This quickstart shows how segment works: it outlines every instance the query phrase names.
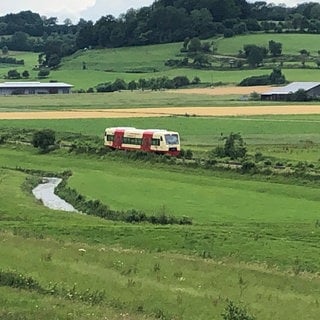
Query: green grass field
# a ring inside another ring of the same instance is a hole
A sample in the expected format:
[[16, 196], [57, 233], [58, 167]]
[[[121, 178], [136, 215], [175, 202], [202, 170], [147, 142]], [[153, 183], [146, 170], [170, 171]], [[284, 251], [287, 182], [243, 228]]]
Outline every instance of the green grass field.
[[[141, 78], [149, 79], [164, 76], [172, 77], [184, 75], [191, 80], [196, 77], [200, 78], [202, 83], [210, 84], [219, 82], [236, 84], [246, 77], [271, 73], [272, 66], [268, 69], [218, 71], [210, 70], [168, 68], [163, 63], [168, 59], [174, 59], [181, 58], [180, 50], [182, 43], [167, 44], [148, 46], [80, 51], [69, 57], [64, 58], [61, 67], [57, 70], [53, 70], [48, 78], [40, 81], [56, 80], [73, 84], [75, 89], [87, 89], [104, 82], [112, 82], [119, 78], [123, 79], [127, 82]], [[251, 34], [224, 39], [211, 39], [217, 42], [218, 54], [222, 56], [237, 55], [239, 50], [243, 50], [243, 44], [254, 44], [267, 46], [270, 40], [283, 43], [283, 54], [299, 56], [299, 50], [304, 49], [309, 50], [312, 56], [317, 56], [319, 35], [301, 34]], [[25, 60], [25, 66], [14, 66], [3, 65], [0, 69], [0, 77], [5, 76], [10, 69], [16, 69], [20, 72], [28, 70], [30, 74], [30, 81], [37, 80], [37, 71], [32, 69], [37, 63], [38, 53], [11, 52], [11, 55]], [[282, 71], [288, 81], [320, 81], [320, 74], [317, 69], [311, 69], [307, 72], [303, 69], [288, 69], [284, 67]], [[85, 62], [87, 69], [82, 71], [83, 62]], [[299, 57], [296, 61], [299, 65]]]
[[43, 110], [56, 110], [79, 109], [106, 109], [119, 108], [123, 109], [151, 107], [169, 107], [190, 106], [194, 107], [201, 106], [221, 106], [254, 105], [265, 105], [265, 103], [254, 101], [242, 101], [239, 95], [221, 96], [217, 96], [194, 94], [173, 93], [166, 91], [151, 92], [151, 91], [124, 91], [120, 92], [83, 94], [57, 95], [39, 95], [17, 96], [10, 96], [2, 97], [0, 111], [20, 111]]
[[[1, 257], [0, 270], [12, 270], [35, 278], [45, 289], [55, 282], [58, 288], [71, 288], [77, 283], [77, 292], [106, 290], [104, 300], [97, 305], [80, 307], [76, 296], [67, 304], [69, 298], [59, 291], [53, 296], [22, 290], [26, 304], [15, 303], [21, 296], [20, 291], [6, 287], [0, 288], [6, 298], [0, 310], [4, 315], [8, 310], [17, 316], [23, 313], [27, 319], [44, 318], [53, 319], [64, 312], [69, 312], [71, 319], [76, 319], [81, 311], [98, 318], [104, 314], [114, 319], [128, 312], [131, 319], [146, 317], [156, 318], [163, 313], [167, 318], [200, 319], [219, 318], [228, 299], [249, 306], [250, 312], [262, 319], [283, 319], [288, 312], [293, 312], [291, 319], [298, 319], [307, 314], [311, 319], [318, 313], [317, 292], [319, 278], [310, 274], [303, 274], [302, 270], [317, 271], [320, 263], [318, 255], [320, 233], [314, 222], [318, 219], [318, 189], [313, 187], [255, 181], [249, 178], [211, 174], [205, 171], [183, 170], [168, 167], [63, 154], [40, 155], [30, 148], [2, 147], [0, 151], [0, 166], [20, 167], [56, 171], [70, 169], [74, 173], [69, 183], [90, 198], [102, 200], [114, 208], [124, 209], [133, 207], [150, 211], [163, 207], [170, 213], [177, 215], [191, 215], [194, 219], [194, 225], [185, 227], [175, 226], [134, 225], [110, 222], [83, 215], [51, 211], [45, 208], [30, 195], [21, 190], [25, 175], [5, 169], [0, 170], [1, 238], [5, 246], [0, 246]], [[30, 300], [37, 304], [37, 309], [31, 307]], [[84, 248], [86, 253], [79, 252], [78, 248]]]
[[217, 45], [218, 49], [218, 53], [224, 55], [234, 55], [238, 54], [239, 50], [243, 50], [243, 46], [246, 44], [254, 44], [260, 46], [264, 46], [268, 49], [268, 44], [270, 40], [282, 43], [282, 53], [286, 55], [299, 55], [299, 50], [305, 49], [309, 51], [311, 55], [318, 56], [318, 50], [317, 42], [319, 41], [320, 37], [319, 35], [307, 34], [285, 34], [265, 33], [263, 34], [257, 34], [243, 35], [235, 37], [229, 38], [222, 38], [218, 40]]
[[[65, 319], [160, 319], [199, 320], [220, 319], [229, 300], [245, 308], [259, 320], [285, 320], [317, 319], [320, 311], [319, 291], [320, 283], [319, 182], [295, 178], [264, 176], [190, 168], [184, 166], [135, 161], [111, 154], [102, 156], [69, 153], [64, 149], [41, 155], [32, 146], [11, 142], [0, 147], [0, 320]], [[55, 130], [58, 140], [72, 133], [103, 139], [104, 128], [111, 126], [134, 126], [138, 128], [165, 128], [180, 131], [182, 147], [191, 149], [199, 156], [205, 155], [220, 142], [221, 134], [227, 135], [231, 132], [240, 132], [246, 142], [250, 155], [258, 152], [279, 162], [309, 161], [318, 168], [320, 159], [320, 115], [284, 116], [228, 117], [220, 118], [175, 116], [162, 118], [41, 120], [0, 120], [0, 134], [9, 128], [41, 129], [48, 128]], [[165, 59], [175, 57], [181, 44], [106, 50], [87, 50], [65, 60], [61, 70], [51, 72], [50, 79], [73, 83], [76, 89], [90, 87], [100, 82], [111, 81], [119, 77], [129, 80], [152, 76], [167, 75], [171, 77], [184, 74], [190, 77], [199, 76], [203, 82], [238, 82], [245, 76], [268, 73], [268, 70], [255, 70], [220, 72], [185, 69], [167, 70], [161, 62]], [[104, 220], [93, 216], [49, 210], [33, 197], [25, 186], [26, 175], [15, 168], [33, 169], [56, 172], [71, 170], [73, 174], [67, 184], [91, 200], [99, 200], [117, 210], [137, 209], [153, 215], [162, 212], [171, 215], [192, 217], [193, 225], [171, 225], [133, 224]], [[214, 96], [173, 94], [168, 92], [117, 92], [110, 94], [86, 94], [2, 97], [0, 109], [7, 112], [41, 110], [183, 106], [199, 106], [258, 105], [255, 101], [242, 101], [240, 96]], [[235, 54], [246, 43], [267, 44], [269, 39], [282, 42], [286, 55], [305, 48], [316, 54], [317, 36], [265, 34], [218, 40], [219, 54]], [[283, 70], [288, 80], [317, 81], [320, 74], [318, 70]], [[24, 58], [27, 64], [20, 71], [31, 69], [37, 59], [37, 54], [19, 53], [19, 58]], [[15, 281], [5, 281], [8, 273], [15, 275]], [[0, 71], [1, 77], [12, 67], [4, 66]], [[87, 65], [89, 70], [81, 70], [83, 60]], [[144, 63], [145, 55], [150, 56], [150, 62]], [[143, 73], [126, 73], [137, 69]], [[22, 281], [27, 277], [31, 277], [26, 284]], [[38, 286], [31, 287], [34, 280]], [[32, 80], [37, 76], [34, 70]]]

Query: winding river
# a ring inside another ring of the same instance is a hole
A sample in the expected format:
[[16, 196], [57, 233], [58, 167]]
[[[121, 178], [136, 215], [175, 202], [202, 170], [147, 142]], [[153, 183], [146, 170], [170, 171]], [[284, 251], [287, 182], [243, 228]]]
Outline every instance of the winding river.
[[49, 208], [55, 210], [65, 211], [72, 212], [78, 212], [73, 206], [62, 199], [55, 194], [54, 193], [55, 188], [57, 187], [62, 180], [63, 179], [51, 177], [49, 178], [45, 177], [47, 178], [43, 178], [43, 183], [40, 184], [32, 190], [33, 195], [37, 198], [35, 199], [41, 200], [44, 205]]

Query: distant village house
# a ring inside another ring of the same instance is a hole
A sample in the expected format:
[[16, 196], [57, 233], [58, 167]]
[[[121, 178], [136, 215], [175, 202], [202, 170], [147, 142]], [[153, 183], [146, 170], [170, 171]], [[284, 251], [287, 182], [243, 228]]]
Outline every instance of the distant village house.
[[69, 94], [71, 91], [72, 85], [66, 83], [58, 82], [43, 83], [39, 82], [5, 82], [0, 84], [0, 95], [17, 95], [40, 94]]

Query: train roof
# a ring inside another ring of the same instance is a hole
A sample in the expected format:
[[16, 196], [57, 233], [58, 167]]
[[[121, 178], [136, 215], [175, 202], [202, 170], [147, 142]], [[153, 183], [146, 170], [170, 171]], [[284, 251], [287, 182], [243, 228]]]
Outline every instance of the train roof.
[[165, 129], [138, 129], [134, 127], [111, 127], [109, 128], [104, 129], [107, 130], [105, 131], [110, 130], [114, 131], [119, 130], [129, 131], [139, 133], [147, 132], [158, 133], [166, 133], [175, 132], [173, 131], [169, 131]]

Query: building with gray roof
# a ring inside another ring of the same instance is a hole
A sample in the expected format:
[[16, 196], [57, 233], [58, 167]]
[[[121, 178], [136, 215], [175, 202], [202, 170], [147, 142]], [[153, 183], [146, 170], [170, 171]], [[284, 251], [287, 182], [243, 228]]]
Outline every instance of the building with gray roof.
[[261, 94], [261, 100], [270, 100], [274, 101], [283, 100], [288, 100], [288, 96], [291, 94], [295, 93], [299, 90], [304, 90], [309, 98], [316, 98], [320, 97], [320, 82], [295, 82], [283, 87], [275, 87], [275, 88], [271, 90]]
[[5, 82], [0, 84], [0, 95], [12, 95], [43, 94], [69, 94], [71, 91], [72, 85], [66, 83], [58, 82], [40, 83], [42, 82]]

